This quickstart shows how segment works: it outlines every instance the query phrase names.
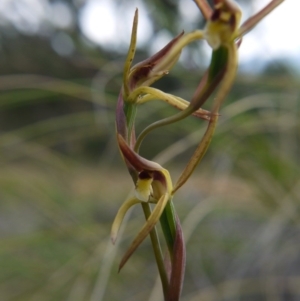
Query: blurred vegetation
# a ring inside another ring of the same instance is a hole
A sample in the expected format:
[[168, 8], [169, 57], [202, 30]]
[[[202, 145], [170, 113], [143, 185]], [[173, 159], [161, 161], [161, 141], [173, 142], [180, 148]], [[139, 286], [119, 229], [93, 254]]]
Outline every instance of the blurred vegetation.
[[[149, 243], [145, 242], [119, 275], [116, 268], [121, 255], [142, 222], [141, 211], [136, 207], [127, 221], [122, 240], [112, 247], [109, 237], [110, 226], [117, 209], [128, 194], [132, 185], [121, 160], [115, 143], [114, 110], [121, 83], [122, 65], [125, 55], [104, 49], [86, 40], [80, 29], [78, 14], [86, 1], [63, 1], [74, 17], [74, 24], [65, 30], [48, 23], [34, 33], [23, 31], [9, 21], [0, 23], [0, 150], [1, 154], [0, 187], [0, 301], [95, 300], [142, 300], [157, 301], [161, 299], [159, 282]], [[205, 158], [188, 183], [178, 193], [175, 200], [182, 221], [187, 247], [187, 268], [182, 301], [275, 300], [300, 300], [299, 240], [300, 234], [299, 135], [300, 131], [299, 104], [299, 80], [284, 61], [272, 61], [260, 75], [240, 74], [224, 107], [215, 138]], [[190, 119], [154, 132], [147, 139], [141, 150], [149, 159], [155, 156], [160, 163], [169, 168], [175, 180], [201, 137], [205, 123], [194, 118]], [[165, 90], [189, 99], [203, 72], [191, 64], [190, 68], [180, 65], [157, 85]], [[172, 34], [178, 33], [178, 1], [143, 1], [150, 10], [155, 8], [154, 33], [166, 27]], [[139, 128], [172, 113], [173, 109], [160, 102], [142, 105], [139, 110], [137, 121]], [[57, 32], [70, 36], [76, 48], [67, 55], [58, 55], [50, 41]], [[138, 58], [146, 58], [146, 46], [138, 54]], [[204, 22], [200, 17], [198, 27]]]

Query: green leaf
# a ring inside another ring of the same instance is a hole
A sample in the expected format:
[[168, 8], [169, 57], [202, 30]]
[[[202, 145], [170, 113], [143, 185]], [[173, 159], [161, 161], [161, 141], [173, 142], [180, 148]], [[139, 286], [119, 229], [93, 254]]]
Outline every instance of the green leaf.
[[173, 258], [173, 250], [175, 241], [176, 231], [176, 224], [175, 219], [176, 221], [176, 215], [174, 206], [172, 201], [168, 202], [160, 218], [160, 221], [163, 232], [168, 248], [170, 255], [171, 258]]

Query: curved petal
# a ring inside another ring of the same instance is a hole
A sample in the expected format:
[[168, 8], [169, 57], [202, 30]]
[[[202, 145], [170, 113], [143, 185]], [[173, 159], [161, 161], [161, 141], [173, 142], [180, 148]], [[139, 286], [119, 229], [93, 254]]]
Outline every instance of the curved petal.
[[163, 167], [157, 163], [146, 159], [139, 155], [130, 148], [124, 139], [120, 134], [117, 134], [118, 143], [120, 148], [121, 152], [126, 160], [139, 172], [143, 171], [141, 170], [156, 171], [163, 170]]
[[131, 198], [125, 201], [119, 209], [112, 225], [111, 234], [111, 240], [113, 244], [115, 243], [117, 236], [119, 230], [122, 222], [126, 213], [130, 208], [136, 204], [141, 203], [141, 201], [134, 197]]
[[127, 251], [124, 255], [120, 263], [119, 268], [119, 272], [134, 252], [143, 241], [148, 235], [158, 221], [168, 201], [169, 201], [170, 195], [166, 193], [166, 194], [162, 195], [160, 199], [155, 207], [153, 211], [137, 236], [134, 240], [131, 245]]
[[215, 98], [212, 112], [213, 114], [205, 133], [200, 142], [194, 153], [188, 163], [174, 187], [172, 194], [174, 194], [188, 179], [198, 164], [202, 159], [205, 154], [212, 139], [217, 123], [218, 119], [218, 115], [219, 109], [224, 99], [227, 95], [233, 83], [236, 74], [237, 66], [237, 46], [234, 44], [228, 46], [229, 55], [226, 68], [228, 71], [221, 84]]
[[173, 39], [163, 48], [158, 52], [149, 58], [133, 66], [130, 72], [129, 77], [129, 85], [130, 89], [134, 89], [136, 86], [145, 85], [149, 85], [164, 75], [165, 71], [167, 71], [176, 63], [179, 58], [181, 51], [181, 47], [174, 53], [172, 53], [172, 49], [177, 45], [182, 38], [185, 32], [183, 32]]
[[[139, 90], [143, 93], [145, 93], [145, 95], [139, 98], [137, 102], [137, 104], [142, 104], [148, 101], [156, 99], [159, 100], [163, 101], [182, 111], [183, 110], [187, 108], [190, 104], [190, 102], [189, 102], [184, 99], [162, 91], [152, 87], [146, 87], [144, 86], [137, 89], [138, 90]], [[193, 113], [193, 115], [199, 118], [201, 118], [205, 120], [210, 120], [210, 112], [206, 110], [199, 108], [198, 110]]]

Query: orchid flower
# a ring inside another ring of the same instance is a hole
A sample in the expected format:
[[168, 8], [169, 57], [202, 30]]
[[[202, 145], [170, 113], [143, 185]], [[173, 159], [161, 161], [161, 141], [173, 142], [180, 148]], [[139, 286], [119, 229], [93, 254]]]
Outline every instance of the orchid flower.
[[111, 232], [111, 238], [114, 243], [121, 223], [125, 214], [130, 207], [138, 203], [149, 202], [156, 204], [153, 211], [135, 239], [123, 257], [119, 268], [121, 269], [130, 256], [144, 239], [146, 238], [159, 219], [167, 203], [171, 199], [172, 185], [171, 178], [169, 172], [157, 163], [148, 160], [135, 153], [128, 145], [121, 135], [118, 135], [118, 141], [121, 153], [126, 160], [138, 173], [135, 190], [135, 195], [127, 200], [120, 208], [115, 218]]
[[[130, 45], [124, 67], [122, 88], [119, 97], [117, 111], [117, 132], [122, 134], [125, 139], [129, 141], [128, 132], [133, 136], [129, 138], [133, 138], [134, 134], [131, 130], [133, 125], [136, 106], [150, 101], [156, 99], [164, 101], [183, 111], [189, 104], [189, 102], [181, 98], [161, 91], [149, 86], [166, 74], [167, 74], [172, 67], [177, 61], [183, 48], [189, 43], [197, 39], [202, 38], [203, 33], [199, 31], [199, 34], [196, 32], [191, 35], [182, 33], [169, 42], [165, 47], [151, 57], [131, 67], [132, 62], [134, 58], [136, 47], [138, 19], [138, 11], [136, 9], [133, 24]], [[200, 109], [195, 111], [194, 115], [205, 120], [209, 120], [210, 112]], [[127, 120], [127, 125], [124, 124]]]
[[130, 257], [147, 236], [153, 234], [153, 229], [160, 219], [162, 227], [165, 234], [167, 244], [170, 256], [171, 264], [166, 265], [160, 253], [160, 248], [159, 243], [155, 247], [155, 254], [159, 270], [165, 297], [165, 300], [178, 300], [180, 295], [182, 286], [185, 266], [185, 246], [180, 223], [178, 218], [174, 211], [172, 204], [172, 181], [169, 172], [156, 162], [150, 161], [137, 154], [127, 143], [121, 135], [117, 134], [118, 143], [121, 154], [128, 166], [131, 166], [137, 175], [134, 195], [125, 201], [118, 211], [113, 223], [111, 231], [111, 239], [114, 244], [122, 221], [127, 211], [133, 206], [137, 204], [148, 205], [150, 202], [155, 204], [153, 211], [150, 210], [145, 223], [123, 256], [119, 265], [120, 271]]
[[185, 247], [180, 223], [178, 218], [173, 210], [172, 203], [172, 181], [169, 172], [156, 162], [150, 161], [144, 158], [131, 149], [121, 134], [117, 134], [118, 142], [121, 154], [126, 162], [137, 172], [137, 177], [134, 195], [125, 201], [118, 211], [112, 226], [111, 233], [111, 239], [114, 244], [122, 221], [127, 211], [133, 206], [137, 204], [143, 204], [154, 203], [155, 207], [148, 217], [145, 223], [123, 256], [119, 265], [119, 271], [123, 267], [130, 257], [147, 236], [149, 235], [159, 220], [161, 221], [163, 231], [165, 232], [166, 241], [169, 249], [171, 264], [168, 264], [168, 272], [164, 263], [165, 262], [161, 262], [162, 266], [159, 266], [160, 275], [162, 279], [165, 300], [178, 300], [180, 295], [182, 286], [185, 266]]
[[223, 70], [225, 74], [214, 100], [213, 107], [211, 111], [211, 118], [204, 135], [198, 146], [175, 185], [173, 193], [179, 189], [188, 179], [205, 154], [214, 133], [217, 123], [219, 114], [218, 113], [222, 103], [229, 91], [234, 81], [237, 72], [238, 62], [238, 55], [237, 51], [244, 35], [257, 25], [256, 24], [285, 0], [273, 0], [260, 11], [246, 21], [240, 26], [240, 22], [242, 14], [240, 9], [235, 2], [228, 0], [214, 0], [214, 6], [213, 11], [209, 6], [205, 0], [194, 0], [207, 20], [204, 37], [213, 49], [211, 63], [209, 69], [209, 77], [208, 81], [213, 79], [219, 73]]

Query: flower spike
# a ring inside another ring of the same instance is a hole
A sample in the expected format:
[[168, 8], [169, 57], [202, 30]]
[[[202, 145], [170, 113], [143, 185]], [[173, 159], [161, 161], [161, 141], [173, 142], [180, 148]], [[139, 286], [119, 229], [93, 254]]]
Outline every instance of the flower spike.
[[[185, 246], [181, 226], [172, 199], [175, 193], [188, 179], [205, 154], [212, 139], [218, 120], [220, 107], [232, 86], [237, 72], [238, 62], [238, 49], [245, 34], [284, 0], [273, 0], [263, 9], [240, 26], [242, 12], [236, 3], [232, 0], [212, 0], [213, 7], [210, 7], [207, 0], [194, 0], [207, 22], [204, 30], [196, 30], [187, 34], [183, 32], [172, 40], [156, 54], [132, 67], [136, 47], [138, 23], [138, 10], [135, 11], [130, 44], [124, 68], [123, 83], [118, 99], [116, 114], [116, 120], [117, 140], [120, 152], [126, 164], [135, 186], [134, 195], [125, 201], [118, 211], [112, 226], [111, 239], [114, 244], [125, 214], [129, 209], [137, 204], [141, 204], [145, 215], [146, 221], [123, 256], [119, 266], [120, 271], [131, 256], [149, 234], [162, 283], [165, 301], [179, 301], [184, 276], [185, 262]], [[208, 121], [206, 130], [201, 140], [174, 187], [169, 172], [158, 163], [148, 160], [139, 154], [139, 148], [146, 135], [154, 129], [184, 119], [190, 115], [194, 115]], [[190, 102], [181, 98], [149, 86], [168, 73], [178, 60], [183, 48], [192, 42], [204, 38], [212, 48], [212, 54], [209, 67], [202, 78]], [[154, 99], [166, 102], [181, 111], [170, 117], [155, 122], [144, 129], [136, 140], [134, 124], [137, 107]], [[164, 262], [162, 254], [158, 235], [155, 227], [159, 220], [169, 253], [169, 259]], [[210, 112], [200, 108], [215, 91]]]

